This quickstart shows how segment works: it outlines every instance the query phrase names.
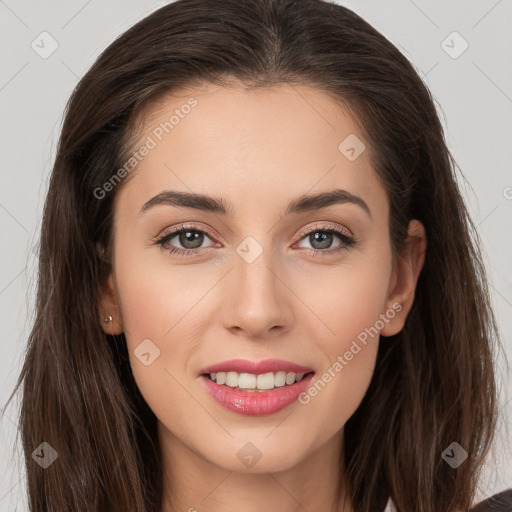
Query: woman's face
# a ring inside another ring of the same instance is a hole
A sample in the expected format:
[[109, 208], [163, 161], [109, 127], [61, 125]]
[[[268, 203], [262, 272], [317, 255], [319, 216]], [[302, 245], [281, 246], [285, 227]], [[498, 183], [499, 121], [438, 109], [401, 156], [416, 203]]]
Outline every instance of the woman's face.
[[[393, 266], [389, 234], [389, 207], [386, 193], [369, 163], [369, 148], [358, 128], [336, 102], [317, 89], [284, 84], [274, 88], [246, 91], [237, 86], [227, 88], [211, 86], [179, 96], [168, 97], [147, 112], [134, 159], [126, 164], [132, 176], [115, 198], [114, 268], [102, 306], [115, 320], [104, 328], [108, 332], [125, 332], [132, 370], [140, 391], [158, 419], [162, 443], [222, 468], [244, 472], [280, 471], [297, 465], [328, 442], [339, 441], [345, 423], [360, 404], [374, 371], [380, 333], [387, 336], [400, 331], [411, 303], [416, 273]], [[203, 374], [212, 365], [218, 384]], [[186, 230], [157, 241], [184, 224]]]

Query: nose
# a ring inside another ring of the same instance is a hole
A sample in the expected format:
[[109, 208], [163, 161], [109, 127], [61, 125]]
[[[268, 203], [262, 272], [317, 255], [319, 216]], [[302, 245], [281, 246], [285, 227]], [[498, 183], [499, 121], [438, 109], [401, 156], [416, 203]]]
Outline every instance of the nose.
[[242, 333], [248, 337], [262, 339], [269, 336], [280, 335], [290, 327], [292, 312], [290, 306], [290, 298], [292, 294], [285, 284], [286, 278], [273, 263], [270, 249], [265, 249], [254, 261], [246, 260], [237, 254], [234, 255], [233, 268], [226, 280], [225, 307], [222, 308], [222, 320], [225, 328], [236, 334]]

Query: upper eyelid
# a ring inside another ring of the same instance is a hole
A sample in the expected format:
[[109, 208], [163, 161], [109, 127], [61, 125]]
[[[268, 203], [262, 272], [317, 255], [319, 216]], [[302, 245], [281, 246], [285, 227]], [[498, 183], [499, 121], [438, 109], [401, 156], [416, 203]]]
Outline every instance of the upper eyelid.
[[[321, 221], [314, 225], [300, 230], [297, 241], [299, 241], [309, 234], [316, 231], [321, 231], [338, 230], [346, 236], [350, 238], [355, 238], [348, 229], [348, 228], [336, 226], [331, 222], [327, 221], [322, 225]], [[210, 239], [214, 239], [215, 237], [208, 229], [198, 226], [192, 224], [182, 223], [182, 225], [177, 226], [167, 231], [157, 238], [161, 240], [168, 237], [172, 238], [181, 232], [187, 230], [201, 232], [210, 237]]]
[[201, 232], [211, 237], [215, 236], [207, 229], [202, 227], [191, 225], [186, 225], [186, 223], [183, 223], [184, 227], [181, 225], [175, 227], [168, 230], [164, 230], [162, 234], [157, 237], [157, 239], [161, 239], [168, 236], [172, 236], [186, 230]]
[[338, 226], [331, 222], [327, 221], [321, 222], [322, 221], [315, 223], [315, 225], [304, 228], [299, 231], [299, 237], [301, 238], [306, 235], [316, 231], [328, 231], [332, 230], [341, 232], [345, 235], [350, 238], [355, 238], [351, 231], [347, 228]]

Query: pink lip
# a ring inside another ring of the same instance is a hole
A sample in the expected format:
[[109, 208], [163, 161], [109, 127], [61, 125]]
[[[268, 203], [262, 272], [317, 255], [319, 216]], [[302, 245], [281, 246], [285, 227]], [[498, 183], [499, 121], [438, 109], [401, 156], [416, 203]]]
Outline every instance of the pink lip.
[[307, 389], [314, 375], [310, 373], [299, 382], [288, 386], [287, 385], [266, 391], [246, 391], [236, 390], [227, 386], [217, 384], [204, 375], [200, 375], [201, 382], [211, 396], [221, 405], [227, 409], [234, 412], [245, 415], [255, 415], [259, 416], [273, 414], [278, 412], [297, 400], [298, 396]]
[[242, 359], [235, 359], [226, 361], [209, 366], [200, 371], [200, 375], [210, 373], [234, 371], [238, 373], [265, 374], [265, 373], [282, 371], [298, 373], [307, 373], [313, 371], [313, 369], [293, 363], [288, 361], [276, 359], [268, 359], [260, 361], [253, 361]]

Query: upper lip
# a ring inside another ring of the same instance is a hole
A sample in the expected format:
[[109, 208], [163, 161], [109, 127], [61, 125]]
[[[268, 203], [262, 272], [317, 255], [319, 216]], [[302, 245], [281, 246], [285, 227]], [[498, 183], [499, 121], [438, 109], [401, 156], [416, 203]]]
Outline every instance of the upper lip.
[[269, 359], [258, 361], [254, 361], [243, 359], [234, 359], [215, 364], [204, 368], [199, 372], [202, 374], [233, 371], [239, 373], [249, 373], [257, 375], [272, 372], [284, 371], [287, 372], [301, 373], [305, 374], [313, 371], [312, 368], [300, 365], [289, 361], [277, 359]]

